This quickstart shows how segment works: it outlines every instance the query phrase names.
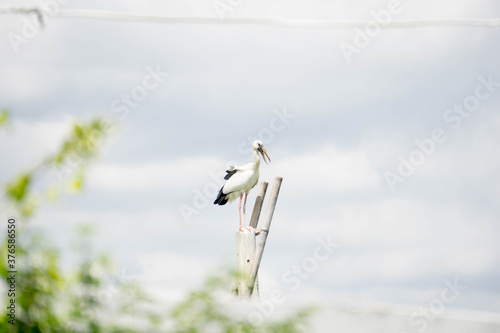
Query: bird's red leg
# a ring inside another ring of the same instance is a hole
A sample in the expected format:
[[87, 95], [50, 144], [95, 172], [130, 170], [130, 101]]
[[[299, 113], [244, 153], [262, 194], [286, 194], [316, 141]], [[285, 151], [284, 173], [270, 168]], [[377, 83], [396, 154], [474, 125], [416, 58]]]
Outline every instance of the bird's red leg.
[[242, 229], [242, 225], [241, 210], [241, 204], [243, 197], [243, 193], [241, 193], [240, 198], [239, 204], [238, 207], [239, 211], [240, 225], [240, 230]]
[[[258, 233], [262, 230], [260, 229], [256, 229], [250, 226], [245, 226], [244, 224], [246, 224], [246, 205], [248, 193], [245, 193], [245, 197], [243, 209], [243, 217], [244, 215], [243, 221], [243, 226], [241, 223], [241, 211], [240, 214], [240, 231], [244, 231], [245, 230], [251, 233], [259, 234]], [[241, 204], [241, 195], [240, 197], [240, 206]]]
[[247, 224], [246, 223], [246, 205], [248, 193], [245, 193], [245, 196], [243, 210], [243, 225]]

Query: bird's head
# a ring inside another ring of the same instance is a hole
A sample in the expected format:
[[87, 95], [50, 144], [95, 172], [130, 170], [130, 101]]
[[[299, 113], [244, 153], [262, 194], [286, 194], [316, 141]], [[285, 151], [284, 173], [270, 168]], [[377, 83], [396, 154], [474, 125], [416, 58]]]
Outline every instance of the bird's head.
[[270, 163], [271, 161], [271, 160], [261, 140], [255, 140], [252, 145], [254, 150], [255, 150], [261, 154], [263, 159], [266, 163], [267, 164], [269, 164], [266, 158], [266, 156]]

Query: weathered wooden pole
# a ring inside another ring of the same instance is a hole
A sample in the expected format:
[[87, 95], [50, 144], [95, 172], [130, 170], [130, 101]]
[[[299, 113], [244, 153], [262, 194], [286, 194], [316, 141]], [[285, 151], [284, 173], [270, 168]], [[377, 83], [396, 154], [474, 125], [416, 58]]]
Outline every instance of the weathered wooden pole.
[[259, 219], [264, 200], [268, 185], [268, 183], [266, 182], [262, 182], [257, 195], [254, 207], [249, 226], [255, 228], [257, 228], [258, 220]]
[[[250, 295], [250, 289], [254, 290], [252, 297], [258, 298], [258, 279], [255, 279], [253, 289], [248, 285], [250, 272], [255, 257], [256, 241], [256, 233], [241, 232], [239, 231], [235, 234], [237, 253], [237, 274], [234, 286], [233, 287], [233, 294], [247, 299]], [[267, 182], [262, 182], [258, 192], [253, 211], [250, 224], [250, 227], [256, 228], [262, 207], [264, 198], [267, 190], [268, 184]]]
[[[256, 246], [256, 237], [255, 233], [241, 232], [237, 231], [235, 236], [236, 240], [237, 254], [237, 268], [235, 284], [233, 288], [236, 295], [242, 298], [246, 298], [250, 296], [250, 287], [248, 283], [250, 282], [249, 276], [254, 257]], [[256, 292], [253, 297], [258, 297], [258, 292]], [[257, 284], [256, 280], [255, 284]]]
[[243, 297], [251, 297], [254, 290], [254, 286], [257, 279], [258, 272], [262, 258], [266, 242], [269, 232], [272, 219], [276, 205], [283, 177], [275, 177], [272, 190], [270, 197], [269, 202], [264, 219], [260, 233], [259, 243], [258, 243], [250, 272], [248, 285], [249, 287], [249, 294], [242, 294]]

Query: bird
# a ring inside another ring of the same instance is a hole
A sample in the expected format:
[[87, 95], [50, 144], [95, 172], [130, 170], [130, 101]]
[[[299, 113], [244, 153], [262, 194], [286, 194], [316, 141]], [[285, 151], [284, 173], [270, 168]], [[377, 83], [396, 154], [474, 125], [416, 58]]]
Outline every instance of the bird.
[[239, 166], [231, 166], [226, 170], [226, 174], [224, 178], [226, 182], [220, 190], [214, 202], [214, 205], [224, 205], [228, 202], [232, 202], [239, 197], [240, 198], [238, 208], [239, 212], [240, 226], [239, 231], [243, 232], [246, 231], [252, 232], [254, 231], [252, 227], [245, 227], [242, 222], [241, 209], [241, 204], [243, 199], [243, 195], [245, 196], [243, 208], [243, 222], [246, 218], [246, 205], [248, 193], [258, 183], [259, 175], [260, 159], [259, 152], [266, 164], [270, 164], [271, 160], [261, 140], [256, 140], [252, 143], [254, 158], [254, 162]]

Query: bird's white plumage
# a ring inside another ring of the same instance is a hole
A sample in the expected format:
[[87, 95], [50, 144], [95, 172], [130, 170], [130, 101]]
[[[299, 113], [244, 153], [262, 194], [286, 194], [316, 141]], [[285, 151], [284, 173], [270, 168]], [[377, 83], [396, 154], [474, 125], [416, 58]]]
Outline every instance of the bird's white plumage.
[[223, 187], [221, 191], [225, 194], [229, 194], [228, 199], [229, 203], [233, 201], [237, 198], [243, 193], [247, 193], [257, 184], [259, 177], [259, 169], [260, 159], [256, 153], [259, 160], [257, 163], [251, 163], [246, 165], [235, 167], [236, 173], [231, 176], [227, 181]]

